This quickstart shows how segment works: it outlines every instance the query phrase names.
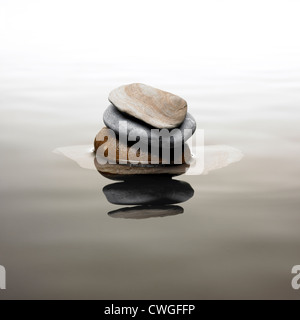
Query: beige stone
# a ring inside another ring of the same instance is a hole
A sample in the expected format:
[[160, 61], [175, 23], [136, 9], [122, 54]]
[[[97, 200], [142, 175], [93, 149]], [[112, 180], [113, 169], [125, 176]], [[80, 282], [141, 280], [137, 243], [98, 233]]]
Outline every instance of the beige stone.
[[110, 92], [109, 97], [109, 101], [116, 106], [119, 110], [145, 122], [156, 128], [166, 128], [168, 129], [177, 127], [184, 121], [187, 111], [187, 102], [180, 97], [168, 92], [146, 85], [138, 83], [132, 83], [134, 84], [124, 85], [117, 88]]
[[114, 180], [124, 180], [134, 178], [142, 177], [145, 175], [159, 175], [170, 176], [170, 177], [174, 176], [178, 176], [184, 174], [188, 170], [189, 166], [188, 164], [174, 165], [132, 165], [110, 164], [99, 164], [96, 157], [94, 161], [97, 171], [105, 177]]

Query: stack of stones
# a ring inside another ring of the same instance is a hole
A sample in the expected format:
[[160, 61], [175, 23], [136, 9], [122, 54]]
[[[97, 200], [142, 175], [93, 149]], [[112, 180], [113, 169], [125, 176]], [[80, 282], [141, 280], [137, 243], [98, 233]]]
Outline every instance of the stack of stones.
[[[192, 115], [187, 112], [187, 102], [178, 96], [143, 84], [135, 83], [116, 88], [110, 93], [108, 98], [111, 103], [105, 111], [103, 116], [103, 120], [106, 126], [96, 136], [94, 144], [96, 154], [95, 163], [97, 170], [106, 177], [117, 180], [125, 180], [133, 177], [149, 175], [156, 175], [175, 176], [185, 173], [189, 166], [190, 154], [184, 144], [196, 130], [196, 122]], [[104, 152], [107, 163], [98, 160], [98, 149]], [[167, 148], [171, 155], [169, 162], [165, 162], [162, 155]], [[175, 150], [182, 146], [180, 155]], [[168, 133], [165, 137], [162, 132]]]

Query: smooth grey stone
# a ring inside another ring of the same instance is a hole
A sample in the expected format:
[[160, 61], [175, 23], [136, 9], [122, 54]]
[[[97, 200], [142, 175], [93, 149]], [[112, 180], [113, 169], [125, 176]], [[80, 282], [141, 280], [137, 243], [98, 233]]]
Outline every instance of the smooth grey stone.
[[137, 219], [141, 219], [161, 217], [172, 216], [176, 215], [181, 214], [184, 212], [183, 208], [179, 206], [169, 205], [167, 206], [143, 206], [127, 207], [112, 211], [108, 212], [109, 216], [114, 218]]
[[159, 178], [155, 179], [142, 179], [111, 184], [107, 185], [103, 188], [103, 192], [110, 203], [121, 205], [150, 205], [172, 204], [181, 203], [186, 201], [193, 197], [194, 191], [192, 187], [187, 182], [169, 179], [167, 178]]
[[[174, 129], [174, 136], [170, 137], [171, 136], [162, 136], [158, 131], [161, 129], [156, 129], [150, 126], [139, 120], [125, 114], [119, 111], [114, 105], [110, 105], [105, 111], [103, 115], [103, 120], [106, 126], [114, 131], [118, 135], [120, 140], [120, 130], [125, 133], [128, 138], [129, 134], [133, 137], [139, 136], [142, 143], [146, 145], [150, 144], [154, 146], [169, 147], [173, 148], [178, 145], [182, 144], [190, 138], [196, 129], [196, 122], [192, 115], [188, 112], [182, 124], [178, 128], [170, 129], [162, 129], [166, 133], [172, 132]], [[126, 122], [127, 128], [124, 127], [123, 124], [118, 125], [121, 121]], [[189, 129], [188, 133], [183, 132], [185, 129]], [[156, 130], [152, 132], [152, 136], [151, 133], [152, 128]]]

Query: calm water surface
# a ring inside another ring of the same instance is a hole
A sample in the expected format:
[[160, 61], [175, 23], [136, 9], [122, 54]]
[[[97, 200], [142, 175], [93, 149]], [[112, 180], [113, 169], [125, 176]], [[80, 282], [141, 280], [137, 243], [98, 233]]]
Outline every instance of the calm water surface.
[[[1, 175], [0, 194], [0, 264], [7, 268], [7, 291], [0, 291], [0, 299], [15, 298], [30, 298], [165, 299], [285, 298], [300, 299], [300, 292], [291, 289], [291, 268], [300, 262], [300, 182], [299, 178], [300, 134], [300, 63], [276, 65], [224, 63], [220, 69], [208, 62], [197, 68], [180, 66], [90, 65], [53, 64], [4, 64], [0, 77], [0, 138], [1, 152], [0, 171]], [[243, 151], [244, 157], [241, 161], [200, 176], [181, 176], [175, 179], [187, 182], [194, 189], [194, 195], [188, 201], [178, 204], [183, 210], [170, 209], [172, 214], [146, 219], [125, 219], [121, 215], [113, 217], [108, 213], [125, 207], [107, 202], [102, 189], [113, 182], [101, 176], [97, 171], [80, 168], [74, 161], [52, 152], [57, 147], [92, 144], [95, 135], [102, 127], [102, 113], [108, 105], [107, 97], [110, 90], [119, 85], [131, 82], [143, 82], [178, 94], [188, 100], [190, 112], [195, 116], [199, 128], [205, 129], [205, 142], [209, 145], [229, 145]]]

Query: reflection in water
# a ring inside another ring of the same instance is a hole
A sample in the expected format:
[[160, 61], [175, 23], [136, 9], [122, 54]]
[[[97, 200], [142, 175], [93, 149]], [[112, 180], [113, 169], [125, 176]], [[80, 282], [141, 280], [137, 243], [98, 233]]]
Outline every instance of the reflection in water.
[[[108, 215], [112, 217], [119, 218], [141, 219], [153, 217], [161, 217], [177, 215], [184, 212], [183, 208], [179, 206], [169, 205], [185, 202], [194, 196], [194, 190], [187, 182], [175, 180], [169, 177], [163, 176], [157, 174], [152, 175], [142, 174], [133, 175], [131, 174], [129, 179], [124, 178], [123, 182], [114, 183], [107, 185], [103, 188], [103, 192], [110, 203], [120, 205], [136, 205], [133, 207], [126, 207], [109, 212]], [[147, 167], [144, 168], [147, 172]]]
[[[103, 188], [103, 192], [110, 203], [121, 205], [142, 205], [142, 207], [126, 208], [110, 212], [109, 215], [116, 217], [147, 217], [174, 215], [174, 212], [183, 213], [183, 208], [180, 212], [173, 208], [160, 206], [158, 209], [157, 205], [163, 205], [180, 203], [188, 200], [193, 196], [194, 192], [191, 186], [185, 182], [171, 179], [172, 177], [184, 174], [193, 175], [207, 174], [211, 171], [225, 167], [242, 159], [243, 155], [241, 151], [230, 146], [222, 145], [209, 145], [204, 147], [204, 163], [192, 161], [191, 165], [186, 164], [176, 165], [172, 164], [168, 165], [156, 164], [158, 165], [137, 164], [124, 165], [120, 164], [99, 164], [93, 150], [92, 146], [88, 145], [59, 148], [53, 151], [56, 153], [62, 154], [78, 163], [82, 168], [95, 169], [103, 176], [111, 180], [124, 181], [122, 182], [110, 184]], [[149, 214], [152, 208], [157, 214], [153, 213]]]
[[127, 207], [112, 211], [107, 214], [112, 217], [136, 219], [140, 219], [154, 217], [160, 217], [176, 215], [184, 212], [183, 207], [170, 205], [171, 204], [181, 203], [186, 201], [193, 197], [194, 191], [192, 187], [187, 182], [175, 180], [166, 177], [162, 177], [158, 175], [154, 176], [142, 176], [137, 175], [135, 179], [131, 179], [120, 182], [107, 185], [103, 188], [103, 192], [110, 203], [121, 205], [139, 205], [134, 207]]
[[194, 192], [193, 188], [187, 182], [169, 179], [170, 178], [162, 178], [158, 176], [157, 178], [146, 178], [133, 180], [106, 185], [103, 189], [103, 192], [110, 203], [122, 205], [147, 205], [151, 204], [153, 205], [172, 204], [181, 203], [188, 200], [193, 196]]
[[108, 212], [109, 216], [114, 218], [137, 219], [143, 219], [155, 217], [161, 217], [172, 216], [180, 214], [184, 212], [183, 208], [179, 206], [171, 205], [165, 205], [163, 206], [142, 206], [126, 207], [116, 210]]
[[110, 203], [121, 205], [143, 205], [137, 207], [121, 209], [109, 212], [109, 216], [120, 217], [143, 218], [172, 215], [183, 212], [183, 208], [177, 207], [164, 206], [164, 205], [180, 203], [186, 201], [192, 197], [194, 193], [193, 189], [188, 183], [172, 179], [173, 176], [178, 176], [183, 174], [192, 175], [208, 174], [211, 171], [225, 167], [242, 159], [243, 155], [241, 151], [230, 146], [222, 145], [213, 145], [205, 146], [204, 151], [204, 167], [198, 162], [192, 162], [191, 165], [186, 164], [178, 165], [132, 165], [110, 164], [100, 165], [90, 145], [59, 148], [53, 151], [56, 153], [62, 154], [78, 163], [82, 168], [95, 169], [106, 178], [123, 182], [110, 184], [103, 188], [103, 192]]

